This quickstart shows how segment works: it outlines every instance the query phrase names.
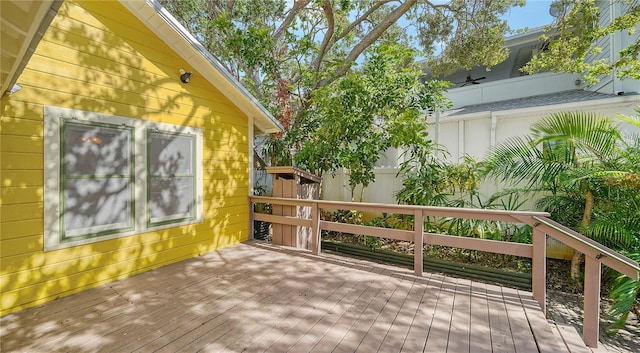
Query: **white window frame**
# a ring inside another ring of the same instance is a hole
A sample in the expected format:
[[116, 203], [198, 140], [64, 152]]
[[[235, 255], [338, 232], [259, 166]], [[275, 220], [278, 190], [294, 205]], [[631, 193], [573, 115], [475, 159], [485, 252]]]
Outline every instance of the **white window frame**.
[[[153, 178], [178, 178], [182, 177], [193, 178], [191, 187], [195, 189], [195, 184], [197, 177], [197, 167], [194, 153], [192, 152], [193, 157], [191, 159], [190, 168], [181, 173], [167, 173], [153, 174], [151, 170], [151, 161], [147, 162], [147, 177], [146, 181], [147, 189], [147, 226], [151, 227], [168, 224], [175, 224], [184, 221], [196, 219], [195, 208], [195, 196], [192, 204], [191, 211], [187, 213], [177, 213], [172, 215], [168, 215], [163, 218], [158, 219], [154, 219], [151, 210], [152, 198], [153, 200], [151, 187]], [[151, 155], [152, 145], [151, 147], [152, 135], [174, 136], [180, 138], [186, 138], [190, 139], [190, 147], [192, 151], [196, 148], [196, 140], [195, 135], [155, 129], [147, 130], [147, 156]]]
[[[44, 106], [44, 250], [47, 251], [81, 245], [163, 229], [202, 222], [203, 218], [203, 134], [202, 129], [156, 122], [79, 110], [49, 106]], [[133, 154], [131, 163], [135, 180], [132, 199], [133, 207], [133, 227], [128, 230], [93, 234], [77, 237], [64, 238], [61, 221], [63, 200], [61, 200], [61, 182], [63, 165], [61, 156], [63, 139], [61, 127], [66, 119], [88, 124], [95, 123], [117, 126], [126, 126], [133, 129]], [[195, 216], [175, 218], [163, 222], [149, 223], [148, 160], [148, 149], [149, 133], [157, 131], [178, 135], [191, 135], [195, 137], [192, 161], [195, 173], [194, 199]]]

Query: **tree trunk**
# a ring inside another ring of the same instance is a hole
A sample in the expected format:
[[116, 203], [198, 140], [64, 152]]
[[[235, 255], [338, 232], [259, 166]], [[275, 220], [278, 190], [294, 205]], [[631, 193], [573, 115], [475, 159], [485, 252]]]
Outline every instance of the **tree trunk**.
[[[581, 223], [581, 228], [585, 228], [588, 227], [591, 220], [594, 204], [595, 202], [593, 193], [587, 189], [585, 197], [585, 206]], [[578, 280], [580, 273], [580, 269], [582, 262], [583, 258], [583, 254], [575, 250], [573, 256], [571, 260], [571, 266], [570, 275], [573, 280]]]

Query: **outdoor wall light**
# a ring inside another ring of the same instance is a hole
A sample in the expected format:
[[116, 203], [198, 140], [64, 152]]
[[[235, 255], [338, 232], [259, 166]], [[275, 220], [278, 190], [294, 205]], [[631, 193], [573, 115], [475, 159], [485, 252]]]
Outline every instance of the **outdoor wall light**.
[[180, 74], [181, 72], [180, 78], [181, 82], [185, 83], [185, 84], [190, 82], [190, 77], [191, 77], [193, 73], [191, 72], [187, 72], [183, 69], [180, 69]]

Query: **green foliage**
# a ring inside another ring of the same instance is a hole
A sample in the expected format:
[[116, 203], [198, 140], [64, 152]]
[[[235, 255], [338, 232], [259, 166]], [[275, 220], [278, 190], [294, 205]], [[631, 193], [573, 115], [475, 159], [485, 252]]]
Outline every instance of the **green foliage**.
[[428, 89], [443, 89], [434, 83], [426, 86], [420, 83], [421, 72], [412, 64], [415, 52], [390, 44], [384, 44], [371, 49], [360, 69], [324, 87], [317, 89], [311, 99], [309, 109], [297, 120], [288, 137], [297, 143], [299, 147], [296, 157], [297, 165], [318, 174], [343, 168], [347, 169], [349, 174], [349, 184], [353, 190], [358, 185], [365, 187], [375, 178], [373, 170], [380, 155], [390, 147], [422, 145], [426, 143], [426, 122], [421, 117], [422, 111], [428, 108], [428, 103], [436, 101], [443, 105], [445, 100], [439, 91], [428, 91]]
[[[607, 331], [610, 335], [614, 335], [625, 326], [629, 314], [633, 309], [635, 307], [640, 307], [640, 281], [635, 281], [626, 276], [620, 276], [614, 281], [610, 296], [613, 302], [608, 318], [614, 321], [608, 326]], [[629, 257], [638, 262], [640, 262], [640, 249], [636, 249], [635, 251], [626, 253]]]
[[[523, 203], [516, 194], [500, 194], [494, 195], [486, 201], [482, 200], [478, 191], [482, 178], [479, 171], [482, 165], [469, 156], [465, 156], [462, 163], [456, 164], [446, 163], [435, 157], [433, 149], [413, 147], [410, 151], [410, 158], [402, 165], [403, 181], [403, 188], [395, 195], [399, 203], [430, 206], [465, 207], [489, 209], [497, 209], [517, 210]], [[501, 222], [455, 218], [432, 219], [427, 218], [426, 230], [452, 235], [486, 239], [525, 242], [531, 242], [531, 232], [530, 227], [513, 225]]]
[[514, 184], [526, 183], [528, 188], [545, 188], [554, 193], [561, 187], [560, 183], [567, 183], [578, 181], [574, 178], [570, 178], [567, 173], [577, 168], [609, 165], [614, 157], [615, 146], [620, 136], [617, 127], [605, 117], [587, 113], [569, 112], [561, 112], [547, 117], [532, 125], [530, 135], [522, 137], [514, 137], [491, 149], [485, 160], [485, 172], [488, 176], [499, 177], [504, 181], [508, 181]]
[[[531, 135], [512, 139], [492, 149], [485, 160], [485, 174], [523, 186], [521, 192], [543, 192], [543, 197], [538, 200], [537, 207], [551, 213], [552, 218], [616, 250], [636, 254], [640, 251], [640, 146], [640, 137], [637, 133], [625, 136], [617, 125], [606, 117], [583, 113], [559, 113], [545, 118], [531, 127]], [[615, 302], [612, 316], [616, 321], [612, 326], [613, 332], [622, 325], [637, 299], [638, 282], [622, 278], [613, 284], [612, 296]], [[639, 126], [640, 116], [619, 118], [624, 122]]]
[[[537, 203], [538, 207], [551, 213], [553, 218], [607, 245], [621, 249], [633, 243], [640, 232], [638, 193], [636, 176], [638, 171], [637, 159], [640, 154], [638, 149], [628, 149], [630, 142], [623, 138], [617, 125], [606, 117], [585, 113], [558, 113], [545, 118], [533, 125], [529, 136], [513, 138], [491, 150], [484, 162], [486, 175], [496, 177], [516, 185], [524, 183], [523, 191], [548, 191]], [[594, 196], [595, 204], [587, 225], [583, 224], [587, 191]]]
[[[458, 0], [449, 2], [448, 6], [435, 6], [432, 10], [426, 11], [416, 10], [415, 15], [419, 39], [427, 55], [429, 68], [435, 73], [450, 73], [461, 67], [468, 69], [480, 65], [491, 67], [505, 60], [508, 56], [508, 49], [504, 48], [504, 35], [510, 30], [506, 22], [499, 17], [512, 7], [524, 5], [525, 1], [521, 0], [515, 1], [510, 0], [494, 1], [468, 1]], [[447, 43], [442, 47], [438, 46], [439, 43]]]
[[[601, 3], [594, 0], [571, 1], [565, 0], [556, 0], [554, 5], [560, 12], [555, 23], [547, 29], [547, 33], [541, 39], [549, 42], [548, 50], [541, 52], [522, 69], [526, 72], [531, 73], [545, 71], [576, 73], [584, 74], [582, 79], [589, 85], [597, 83], [603, 75], [607, 75], [613, 73], [620, 78], [627, 78], [640, 79], [640, 37], [627, 46], [621, 49], [618, 54], [619, 58], [613, 61], [608, 59], [592, 60], [594, 56], [602, 52], [601, 40], [614, 33], [633, 34], [640, 22], [640, 3], [635, 0], [625, 0], [613, 2], [615, 6], [624, 2], [626, 9], [606, 26], [601, 26]], [[604, 6], [611, 6], [607, 1]]]
[[404, 176], [402, 189], [396, 194], [396, 198], [400, 204], [461, 207], [472, 206], [478, 195], [478, 189], [482, 178], [479, 172], [480, 165], [472, 157], [465, 155], [462, 163], [454, 164], [443, 162], [434, 155], [435, 150], [430, 143], [422, 146], [413, 146], [409, 151], [409, 158], [401, 166], [401, 172]]
[[423, 146], [418, 145], [411, 146], [407, 152], [410, 156], [401, 165], [401, 170], [400, 174], [404, 175], [403, 182], [403, 188], [396, 194], [396, 198], [399, 204], [424, 205], [428, 205], [441, 206], [447, 203], [446, 177], [445, 171], [446, 165], [439, 160], [434, 154], [435, 150], [430, 144]]
[[[353, 210], [338, 210], [331, 212], [323, 213], [322, 219], [326, 221], [361, 225], [365, 224], [363, 221], [361, 212]], [[379, 249], [383, 244], [381, 239], [377, 237], [355, 234], [351, 236], [351, 241], [364, 245], [373, 249]], [[340, 233], [335, 233], [332, 235], [343, 235]], [[368, 225], [371, 223], [365, 223]]]

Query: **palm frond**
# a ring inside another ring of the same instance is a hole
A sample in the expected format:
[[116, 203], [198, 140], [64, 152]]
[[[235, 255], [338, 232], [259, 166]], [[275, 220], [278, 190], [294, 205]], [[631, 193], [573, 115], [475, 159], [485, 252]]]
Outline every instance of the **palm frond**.
[[618, 179], [630, 175], [630, 172], [613, 170], [604, 170], [601, 168], [590, 167], [592, 168], [583, 168], [570, 170], [566, 172], [562, 176], [562, 183], [566, 185], [572, 185], [576, 184], [581, 181], [586, 180], [590, 180], [594, 179], [598, 180], [607, 179]]
[[513, 137], [490, 149], [485, 157], [484, 164], [484, 175], [491, 177], [500, 178], [504, 181], [510, 181], [514, 185], [526, 182], [527, 188], [531, 188], [540, 183], [553, 183], [559, 173], [565, 170], [570, 166], [566, 164], [552, 159], [542, 151], [537, 148], [530, 137]]
[[617, 248], [624, 248], [634, 243], [635, 237], [633, 231], [634, 226], [609, 213], [608, 215], [602, 215], [593, 220], [586, 229], [579, 229], [583, 234], [593, 239], [606, 246]]
[[616, 115], [616, 119], [622, 122], [630, 124], [640, 128], [640, 111], [638, 114], [634, 116], [628, 115], [624, 115], [620, 114]]
[[594, 159], [605, 161], [611, 157], [620, 138], [619, 130], [607, 117], [593, 113], [577, 112], [559, 112], [546, 117], [531, 126], [533, 140], [536, 145], [546, 143], [566, 150], [566, 156], [574, 159], [572, 163], [577, 164], [579, 158], [585, 160]]
[[608, 327], [607, 330], [612, 335], [616, 334], [620, 329], [624, 328], [625, 325], [630, 312], [634, 306], [640, 293], [640, 281], [635, 281], [630, 278], [625, 276], [621, 276], [617, 280], [613, 290], [611, 291], [610, 296], [613, 299], [613, 303], [608, 318], [614, 320]]

